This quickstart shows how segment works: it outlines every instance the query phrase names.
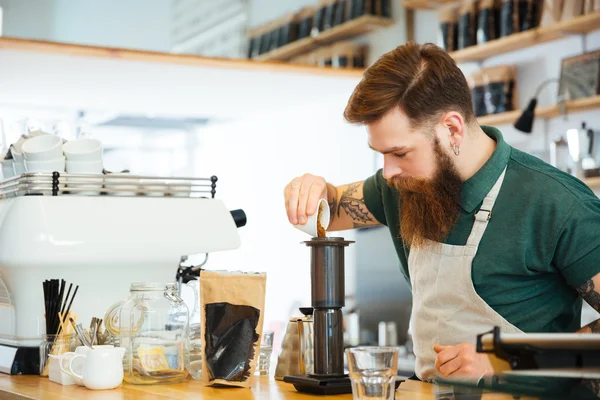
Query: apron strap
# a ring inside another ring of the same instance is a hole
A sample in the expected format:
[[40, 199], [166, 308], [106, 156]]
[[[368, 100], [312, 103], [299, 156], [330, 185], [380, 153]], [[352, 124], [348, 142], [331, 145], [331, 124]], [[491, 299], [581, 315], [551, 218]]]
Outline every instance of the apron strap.
[[467, 241], [465, 250], [467, 255], [475, 255], [479, 244], [483, 236], [492, 215], [492, 210], [502, 185], [505, 176], [506, 168], [503, 171], [490, 191], [484, 199], [481, 207], [475, 215], [475, 219], [471, 233]]

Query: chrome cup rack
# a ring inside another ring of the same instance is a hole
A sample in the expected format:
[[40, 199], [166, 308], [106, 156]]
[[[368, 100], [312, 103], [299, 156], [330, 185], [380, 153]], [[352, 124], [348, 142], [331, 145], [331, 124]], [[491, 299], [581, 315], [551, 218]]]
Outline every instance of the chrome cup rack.
[[150, 197], [215, 197], [217, 177], [213, 176], [208, 178], [170, 177], [162, 177], [135, 175], [127, 173], [75, 174], [60, 172], [26, 173], [0, 181], [0, 199], [21, 196], [41, 195], [46, 196], [80, 195], [89, 196]]

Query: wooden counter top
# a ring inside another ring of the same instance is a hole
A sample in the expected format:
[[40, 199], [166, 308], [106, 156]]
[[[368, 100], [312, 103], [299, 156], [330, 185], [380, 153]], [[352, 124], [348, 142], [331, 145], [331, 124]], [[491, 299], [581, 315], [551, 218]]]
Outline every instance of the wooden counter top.
[[[241, 388], [216, 388], [203, 386], [199, 381], [188, 379], [181, 384], [144, 386], [123, 383], [120, 387], [113, 390], [101, 391], [94, 391], [78, 386], [63, 386], [37, 376], [12, 376], [0, 374], [0, 399], [5, 400], [30, 399], [46, 399], [51, 400], [60, 399], [85, 400], [164, 399], [200, 399], [223, 400], [235, 399], [244, 400], [304, 400], [330, 398], [340, 400], [347, 400], [352, 399], [352, 395], [314, 396], [297, 392], [292, 385], [275, 380], [271, 377], [259, 377], [251, 389]], [[434, 385], [415, 381], [408, 380], [402, 383], [396, 393], [396, 399], [407, 400], [428, 400], [435, 399]], [[482, 397], [483, 400], [512, 400], [512, 396], [500, 394], [487, 394]]]

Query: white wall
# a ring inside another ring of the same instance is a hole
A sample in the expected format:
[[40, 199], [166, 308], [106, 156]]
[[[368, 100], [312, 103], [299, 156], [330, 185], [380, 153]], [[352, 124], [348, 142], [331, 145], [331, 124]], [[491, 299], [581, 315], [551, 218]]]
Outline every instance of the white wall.
[[159, 51], [168, 51], [170, 47], [170, 8], [171, 0], [32, 0], [0, 0], [0, 5], [4, 10], [4, 36], [10, 36], [70, 43]]
[[[347, 125], [341, 118], [346, 94], [341, 94], [338, 103], [316, 104], [277, 115], [264, 115], [255, 119], [229, 124], [211, 126], [202, 131], [198, 156], [200, 167], [194, 172], [198, 175], [214, 173], [219, 177], [218, 188], [219, 197], [224, 199], [229, 208], [243, 208], [248, 214], [248, 225], [240, 229], [242, 244], [241, 250], [211, 255], [210, 268], [238, 269], [268, 272], [266, 326], [278, 330], [276, 335], [280, 341], [289, 317], [298, 315], [298, 306], [310, 306], [310, 266], [309, 249], [300, 243], [310, 237], [289, 224], [285, 212], [283, 188], [293, 178], [307, 172], [323, 176], [331, 183], [340, 184], [364, 179], [373, 172], [373, 154], [366, 144], [366, 135], [363, 129]], [[353, 249], [351, 245], [346, 251], [346, 266], [353, 266]], [[340, 232], [328, 236], [342, 236], [348, 239], [353, 237], [353, 232]], [[353, 286], [353, 273], [349, 270], [345, 281], [349, 287]]]
[[36, 39], [42, 39], [51, 37], [53, 28], [54, 8], [53, 0], [0, 0], [0, 5], [3, 9], [3, 36], [11, 36]]

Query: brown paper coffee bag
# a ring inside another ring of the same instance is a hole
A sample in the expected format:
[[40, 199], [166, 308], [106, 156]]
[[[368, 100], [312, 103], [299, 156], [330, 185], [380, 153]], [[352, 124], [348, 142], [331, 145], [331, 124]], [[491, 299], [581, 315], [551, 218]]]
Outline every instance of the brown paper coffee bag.
[[218, 271], [202, 271], [200, 278], [201, 334], [202, 340], [202, 382], [207, 385], [221, 385], [251, 387], [260, 349], [260, 339], [263, 330], [266, 283], [266, 273], [253, 273]]

